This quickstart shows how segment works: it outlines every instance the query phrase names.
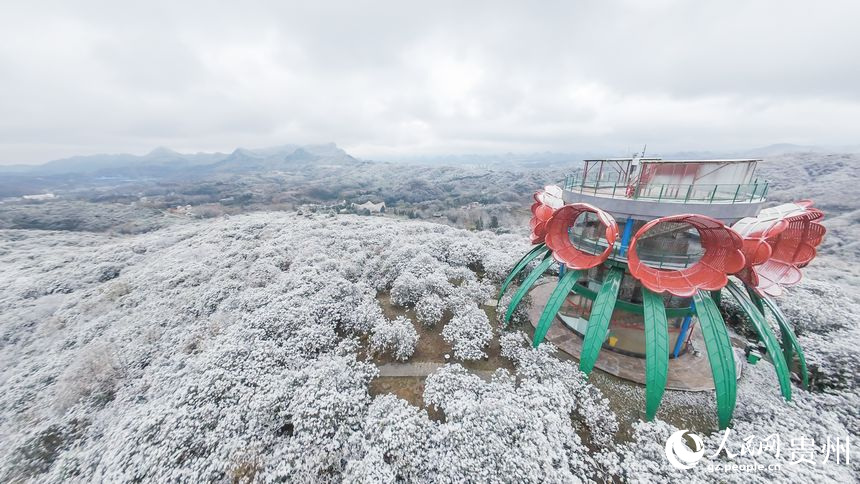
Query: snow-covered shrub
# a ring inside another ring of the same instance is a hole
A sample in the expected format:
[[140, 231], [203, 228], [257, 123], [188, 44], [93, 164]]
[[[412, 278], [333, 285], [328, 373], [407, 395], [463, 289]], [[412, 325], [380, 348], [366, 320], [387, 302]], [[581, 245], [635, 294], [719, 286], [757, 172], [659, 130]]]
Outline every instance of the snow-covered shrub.
[[250, 285], [257, 287], [263, 287], [280, 275], [281, 271], [272, 260], [257, 260], [250, 267], [247, 274], [247, 279]]
[[410, 320], [401, 316], [392, 321], [386, 319], [380, 320], [373, 327], [370, 342], [370, 346], [373, 351], [379, 353], [390, 351], [395, 358], [399, 360], [406, 360], [413, 354], [418, 341], [418, 334]]
[[297, 327], [289, 339], [293, 344], [293, 348], [301, 354], [307, 356], [313, 356], [331, 349], [337, 342], [337, 335], [333, 324], [304, 324]]
[[115, 388], [122, 376], [122, 368], [115, 353], [106, 343], [93, 343], [81, 353], [61, 375], [58, 382], [57, 397], [54, 403], [58, 409], [62, 411], [84, 399], [91, 399], [93, 405], [102, 405], [113, 398]]
[[403, 266], [403, 272], [409, 272], [421, 279], [431, 276], [441, 268], [443, 268], [445, 265], [431, 255], [423, 251], [415, 252], [415, 255]]
[[397, 306], [405, 307], [414, 305], [425, 291], [425, 287], [421, 280], [410, 272], [404, 272], [396, 278], [392, 286], [390, 294], [392, 303]]
[[543, 343], [537, 348], [531, 347], [525, 334], [519, 331], [504, 334], [500, 337], [501, 355], [512, 360], [522, 381], [522, 386], [529, 388], [533, 386], [559, 386], [564, 392], [574, 398], [558, 403], [566, 406], [589, 430], [592, 440], [601, 445], [607, 445], [612, 442], [618, 427], [617, 419], [609, 407], [609, 403], [599, 390], [588, 383], [585, 375], [579, 369], [577, 365], [569, 361], [561, 361], [553, 356], [557, 350], [551, 343]]
[[368, 287], [352, 283], [336, 275], [330, 279], [316, 294], [316, 302], [312, 308], [312, 316], [319, 320], [332, 323], [345, 329], [356, 330], [362, 324], [355, 325], [355, 308], [362, 304], [368, 304], [374, 299], [375, 291], [369, 291]]
[[427, 326], [433, 326], [439, 322], [442, 318], [445, 310], [446, 305], [442, 298], [435, 294], [431, 293], [423, 296], [416, 305], [415, 310], [418, 321]]
[[[399, 242], [382, 249], [377, 260], [366, 266], [366, 270], [365, 275], [368, 280], [375, 282], [376, 288], [380, 290], [393, 286], [394, 281], [400, 276], [405, 273], [412, 273], [407, 270], [414, 257], [422, 252], [421, 247], [410, 244], [404, 244]], [[381, 238], [381, 241], [387, 239], [390, 241], [390, 236]]]
[[427, 378], [424, 396], [425, 402], [444, 411], [446, 419], [439, 434], [445, 437], [440, 443], [439, 456], [435, 463], [438, 467], [435, 482], [580, 482], [584, 480], [596, 480], [599, 472], [570, 422], [570, 402], [573, 398], [560, 386], [518, 386], [514, 377], [504, 370], [498, 370], [489, 383], [456, 364], [445, 366]]
[[477, 360], [487, 356], [483, 349], [491, 342], [493, 335], [493, 329], [484, 310], [472, 304], [460, 304], [454, 311], [453, 317], [443, 328], [442, 335], [445, 341], [452, 345], [453, 352], [455, 357], [462, 360]]
[[484, 252], [480, 241], [472, 238], [460, 238], [452, 241], [446, 248], [446, 261], [454, 265], [467, 266], [474, 265], [480, 263], [482, 255]]
[[284, 409], [292, 429], [292, 435], [283, 451], [286, 458], [285, 467], [277, 466], [273, 472], [280, 477], [301, 481], [312, 481], [326, 475], [339, 475], [343, 470], [344, 461], [357, 452], [353, 436], [356, 429], [360, 428], [370, 398], [367, 392], [367, 384], [376, 374], [376, 367], [369, 363], [356, 361], [353, 353], [346, 353], [317, 361], [296, 373], [290, 383], [292, 394], [288, 404]]
[[382, 309], [377, 301], [373, 298], [368, 298], [355, 307], [352, 312], [349, 320], [349, 324], [346, 328], [356, 332], [365, 333], [370, 332], [373, 327], [385, 319]]
[[476, 274], [469, 268], [465, 266], [453, 265], [445, 265], [444, 268], [445, 273], [445, 277], [450, 280], [459, 281], [476, 280]]
[[[529, 310], [532, 305], [532, 299], [530, 294], [522, 298], [511, 316], [509, 326], [519, 326], [525, 324], [530, 324]], [[499, 302], [496, 313], [499, 321], [503, 321], [506, 314], [515, 291], [509, 288], [507, 292], [503, 296]]]
[[422, 276], [422, 282], [424, 286], [422, 293], [422, 295], [433, 293], [443, 297], [449, 294], [454, 290], [454, 286], [449, 281], [449, 277], [447, 274], [446, 268], [443, 264], [437, 263], [435, 269], [431, 272]]
[[366, 448], [382, 453], [386, 462], [391, 464], [400, 479], [409, 482], [428, 480], [433, 475], [437, 457], [438, 444], [433, 440], [438, 437], [438, 424], [429, 419], [426, 411], [411, 405], [407, 402], [392, 395], [381, 395], [372, 402], [368, 410], [364, 426]]
[[[482, 254], [481, 263], [485, 272], [485, 277], [491, 280], [498, 282], [504, 280], [513, 268], [516, 261], [504, 252], [498, 251], [486, 251]], [[529, 247], [524, 238], [517, 236], [510, 235], [499, 237], [505, 240], [506, 245], [510, 247], [513, 253], [522, 254], [528, 253]]]
[[494, 297], [495, 287], [486, 280], [476, 281], [478, 280], [466, 280], [458, 288], [462, 292], [470, 296], [474, 302], [480, 305], [484, 304], [488, 300]]
[[[524, 350], [524, 346], [528, 344], [527, 336], [522, 331], [505, 331], [500, 334], [499, 340], [500, 344], [500, 355], [516, 363], [519, 362]], [[552, 344], [547, 342], [546, 342], [542, 344]]]
[[477, 305], [483, 305], [486, 301], [492, 297], [495, 291], [494, 287], [485, 281], [469, 280], [465, 280], [458, 286], [453, 289], [446, 299], [449, 308], [453, 311], [462, 306]]
[[800, 284], [789, 289], [786, 295], [775, 300], [789, 321], [793, 324], [810, 369], [812, 387], [821, 390], [860, 389], [860, 362], [856, 355], [858, 343], [860, 339], [860, 327], [857, 323], [857, 315], [860, 311], [860, 304], [852, 301], [850, 295], [840, 285], [805, 279]]
[[361, 459], [349, 461], [344, 469], [343, 482], [349, 484], [362, 484], [369, 483], [392, 484], [397, 482], [395, 473], [391, 465], [385, 462], [383, 455], [378, 449], [369, 449]]
[[428, 294], [436, 294], [442, 296], [449, 294], [454, 288], [448, 281], [443, 270], [421, 275], [416, 275], [410, 272], [405, 272], [399, 275], [395, 280], [391, 289], [391, 300], [393, 304], [402, 307], [407, 307], [415, 305], [422, 297]]

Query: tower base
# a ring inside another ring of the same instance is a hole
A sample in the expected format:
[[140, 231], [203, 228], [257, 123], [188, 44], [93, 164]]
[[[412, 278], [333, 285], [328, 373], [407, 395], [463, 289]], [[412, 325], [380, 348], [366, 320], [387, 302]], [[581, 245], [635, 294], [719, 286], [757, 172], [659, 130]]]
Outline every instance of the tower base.
[[[671, 390], [694, 391], [710, 391], [715, 389], [710, 366], [701, 333], [697, 324], [692, 335], [692, 343], [697, 351], [688, 351], [670, 360], [666, 388]], [[614, 376], [641, 384], [646, 384], [645, 359], [604, 350], [600, 352], [595, 367]], [[560, 350], [578, 360], [583, 341], [581, 336], [566, 326], [557, 316], [545, 337]], [[555, 278], [549, 277], [538, 282], [531, 292], [533, 304], [528, 312], [531, 324], [536, 327], [545, 305], [557, 282]], [[744, 363], [743, 349], [737, 347], [738, 341], [733, 339], [736, 374], [740, 378]]]

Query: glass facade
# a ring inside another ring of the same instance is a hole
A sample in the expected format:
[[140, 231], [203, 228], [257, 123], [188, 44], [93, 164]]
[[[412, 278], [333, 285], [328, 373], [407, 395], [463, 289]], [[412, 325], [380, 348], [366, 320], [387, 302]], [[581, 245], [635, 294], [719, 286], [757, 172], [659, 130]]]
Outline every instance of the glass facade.
[[[645, 358], [644, 315], [641, 284], [626, 271], [620, 285], [616, 304], [604, 342], [603, 348], [626, 355]], [[703, 255], [698, 232], [687, 224], [664, 223], [654, 226], [638, 242], [637, 251], [643, 261], [654, 267], [681, 268], [695, 263]], [[557, 315], [562, 322], [581, 337], [585, 335], [594, 300], [604, 281], [610, 266], [603, 264], [584, 272], [575, 289], [569, 294]], [[663, 298], [667, 313], [670, 358], [677, 347], [679, 356], [686, 351], [686, 342], [691, 330], [684, 328], [685, 315], [691, 304], [691, 299], [665, 294]], [[583, 214], [569, 230], [572, 244], [584, 252], [599, 253], [607, 246], [602, 227], [593, 215]], [[616, 250], [612, 258], [622, 262], [626, 257], [620, 253], [620, 242], [616, 242]], [[634, 233], [646, 222], [636, 221], [633, 227]], [[678, 339], [683, 340], [678, 347]], [[695, 323], [694, 316], [691, 323]]]
[[[644, 321], [641, 304], [636, 304], [625, 300], [630, 304], [625, 307], [616, 306], [603, 345], [605, 349], [636, 357], [645, 358], [645, 344]], [[593, 304], [593, 294], [581, 294], [574, 289], [567, 297], [557, 315], [562, 323], [581, 337], [585, 336], [586, 331]], [[688, 330], [682, 335], [684, 316], [668, 317], [669, 349], [671, 357], [680, 337], [686, 338], [690, 335]], [[678, 354], [683, 354], [686, 350], [686, 341], [683, 341]], [[675, 302], [676, 306], [683, 304], [689, 305], [689, 299], [687, 302], [679, 301]], [[580, 284], [580, 288], [585, 287]]]

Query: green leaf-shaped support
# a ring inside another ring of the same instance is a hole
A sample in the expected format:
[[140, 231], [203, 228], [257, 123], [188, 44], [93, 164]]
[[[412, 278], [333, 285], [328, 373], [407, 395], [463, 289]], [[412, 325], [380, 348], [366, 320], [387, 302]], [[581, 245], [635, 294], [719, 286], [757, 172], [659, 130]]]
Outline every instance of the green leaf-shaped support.
[[693, 297], [696, 311], [706, 346], [715, 386], [719, 425], [720, 429], [727, 428], [731, 420], [736, 401], [736, 371], [734, 354], [725, 324], [718, 308], [707, 292], [700, 290]]
[[[787, 354], [791, 355], [791, 348], [796, 353], [798, 358], [802, 383], [804, 389], [809, 389], [809, 377], [804, 354], [795, 334], [781, 310], [770, 297], [761, 297], [760, 299], [769, 310], [780, 327], [782, 333], [784, 349]], [[787, 364], [792, 361], [790, 355]]]
[[714, 290], [710, 291], [712, 299], [714, 300], [718, 307], [721, 303], [722, 294], [720, 289], [716, 289], [718, 290]]
[[762, 301], [760, 297], [756, 293], [752, 287], [746, 284], [743, 284], [750, 298], [762, 314], [765, 314], [765, 309]]
[[587, 374], [591, 372], [598, 357], [601, 348], [606, 336], [615, 304], [622, 277], [624, 273], [623, 269], [614, 266], [608, 272], [601, 288], [594, 301], [588, 323], [580, 357], [580, 370]]
[[514, 295], [508, 307], [504, 320], [506, 325], [509, 323], [514, 311], [522, 299], [534, 284], [549, 267], [555, 261], [547, 254], [542, 262], [536, 267], [530, 273]]
[[[793, 363], [793, 345], [790, 343], [791, 337], [786, 329], [791, 330], [787, 325], [780, 325], [780, 330], [782, 338], [782, 349], [784, 358], [788, 366], [790, 373]], [[745, 284], [746, 291], [752, 301], [758, 309], [761, 314], [766, 316], [766, 310], [762, 299], [751, 286]]]
[[644, 321], [646, 344], [646, 417], [649, 421], [653, 419], [659, 406], [666, 387], [668, 373], [669, 353], [668, 326], [665, 308], [662, 296], [643, 287], [642, 289], [644, 312]]
[[536, 347], [542, 342], [551, 326], [554, 319], [566, 298], [581, 275], [581, 271], [571, 270], [564, 274], [548, 300], [542, 313], [533, 338], [533, 346]]
[[516, 276], [520, 272], [534, 259], [544, 254], [549, 249], [543, 244], [538, 244], [519, 260], [510, 273], [502, 285], [497, 300], [497, 304], [500, 301], [510, 284]]
[[748, 297], [746, 293], [731, 281], [728, 281], [726, 288], [738, 302], [743, 310], [747, 313], [751, 321], [760, 341], [764, 343], [768, 354], [775, 368], [779, 381], [782, 394], [786, 400], [791, 400], [791, 388], [790, 375], [786, 361], [783, 354], [780, 350], [778, 342], [762, 312], [760, 312], [753, 301]]

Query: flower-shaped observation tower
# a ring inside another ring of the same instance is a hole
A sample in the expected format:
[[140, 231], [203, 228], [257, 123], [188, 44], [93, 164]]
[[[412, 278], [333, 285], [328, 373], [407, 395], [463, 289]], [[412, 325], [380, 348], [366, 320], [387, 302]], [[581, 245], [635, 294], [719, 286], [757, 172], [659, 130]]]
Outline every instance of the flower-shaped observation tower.
[[[646, 419], [654, 417], [666, 388], [671, 358], [681, 365], [694, 331], [703, 340], [716, 394], [720, 428], [728, 426], [735, 406], [737, 370], [734, 351], [718, 305], [724, 288], [748, 316], [758, 342], [747, 348], [752, 363], [761, 350], [774, 365], [784, 399], [791, 399], [791, 377], [794, 370], [805, 387], [809, 386], [805, 359], [794, 332], [771, 297], [781, 295], [783, 287], [799, 282], [802, 268], [814, 258], [826, 230], [819, 222], [824, 215], [807, 200], [764, 208], [769, 183], [754, 178], [758, 160], [664, 160], [656, 158], [586, 160], [579, 176], [568, 176], [563, 187], [549, 186], [535, 194], [530, 225], [533, 249], [518, 262], [501, 287], [500, 299], [517, 275], [537, 261], [514, 294], [503, 317], [507, 323], [521, 300], [553, 263], [559, 263], [559, 282], [548, 298], [536, 326], [533, 344], [539, 345], [555, 321], [582, 338], [579, 360], [581, 370], [590, 374], [602, 348], [628, 358], [644, 358], [646, 393]], [[781, 332], [778, 339], [766, 317], [769, 312]]]

